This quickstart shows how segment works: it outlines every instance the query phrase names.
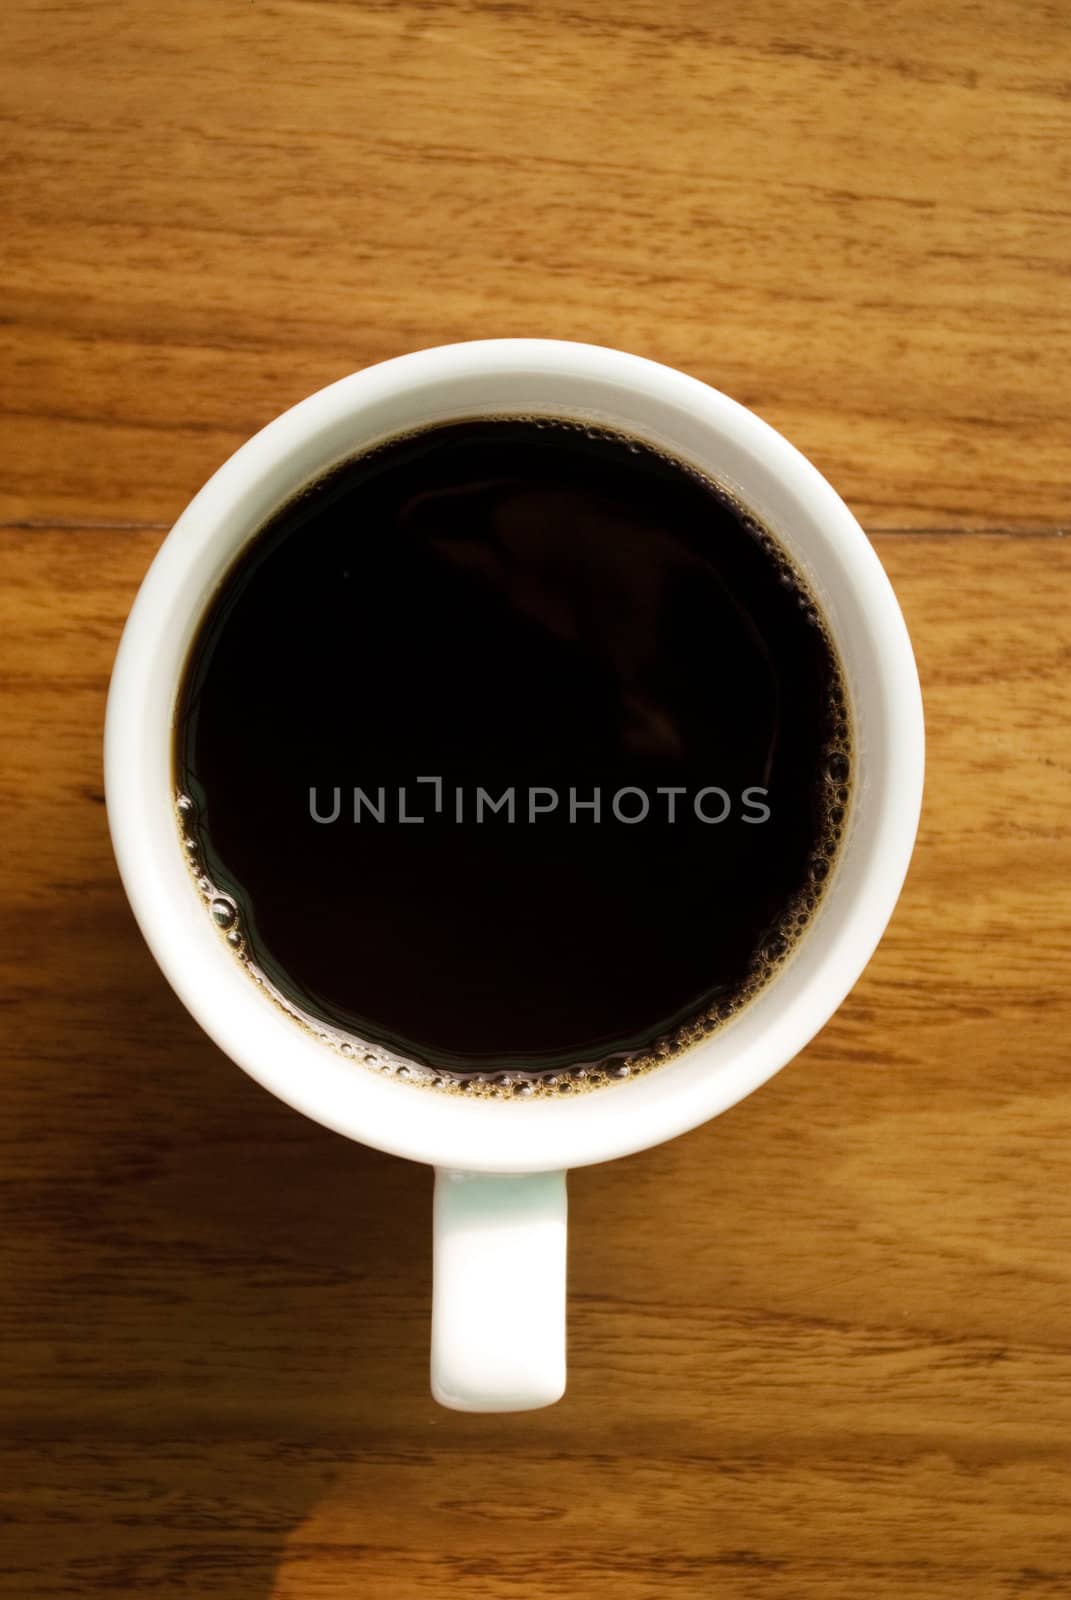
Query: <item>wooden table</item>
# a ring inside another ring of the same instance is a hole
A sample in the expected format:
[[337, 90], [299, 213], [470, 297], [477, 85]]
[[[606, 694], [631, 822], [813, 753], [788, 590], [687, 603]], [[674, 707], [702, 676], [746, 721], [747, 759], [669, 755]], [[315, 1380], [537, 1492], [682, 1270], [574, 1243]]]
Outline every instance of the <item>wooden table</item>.
[[[2, 1437], [0, 1587], [14, 1597], [447, 1600], [945, 1600], [1048, 1600], [1071, 1593], [1068, 702], [1071, 548], [1058, 536], [1067, 511], [1069, 11], [1062, 4], [765, 0], [729, 8], [683, 0], [344, 4], [339, 0], [15, 1], [3, 20], [5, 114], [3, 617]], [[107, 677], [123, 617], [163, 532], [197, 486], [249, 432], [309, 391], [372, 360], [431, 343], [510, 332], [583, 338], [639, 351], [715, 382], [783, 429], [828, 474], [860, 515], [899, 591], [917, 647], [929, 717], [930, 779], [917, 857], [891, 931], [847, 1005], [790, 1070], [721, 1120], [653, 1151], [572, 1177], [570, 1392], [556, 1409], [496, 1419], [440, 1411], [427, 1394], [430, 1174], [304, 1123], [230, 1066], [184, 1014], [140, 942], [113, 870], [102, 803], [99, 740]]]

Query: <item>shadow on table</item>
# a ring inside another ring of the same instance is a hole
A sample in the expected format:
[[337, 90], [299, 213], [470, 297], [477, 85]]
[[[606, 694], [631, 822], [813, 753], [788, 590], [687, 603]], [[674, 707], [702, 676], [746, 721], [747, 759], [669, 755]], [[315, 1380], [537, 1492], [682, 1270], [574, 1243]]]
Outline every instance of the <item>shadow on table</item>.
[[[26, 1170], [8, 1188], [7, 1227], [24, 1248], [28, 1274], [9, 1249], [9, 1270], [18, 1289], [20, 1337], [5, 1431], [27, 1452], [40, 1486], [24, 1509], [26, 1577], [60, 1592], [170, 1595], [197, 1589], [219, 1600], [255, 1600], [275, 1593], [277, 1569], [287, 1538], [334, 1482], [340, 1463], [359, 1461], [439, 1413], [427, 1389], [431, 1173], [329, 1133], [272, 1099], [211, 1045], [172, 995], [141, 942], [117, 884], [98, 889], [92, 918], [71, 907], [50, 912], [52, 951], [76, 980], [69, 989], [44, 983], [17, 998], [16, 1082], [9, 1084], [15, 1136]], [[358, 1544], [366, 1508], [355, 1505], [349, 1530]]]

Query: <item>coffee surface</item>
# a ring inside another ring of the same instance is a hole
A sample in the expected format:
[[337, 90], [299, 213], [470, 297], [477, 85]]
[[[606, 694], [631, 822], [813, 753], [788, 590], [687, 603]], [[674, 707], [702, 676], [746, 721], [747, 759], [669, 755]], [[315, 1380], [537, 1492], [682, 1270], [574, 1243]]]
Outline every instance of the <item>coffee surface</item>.
[[814, 599], [772, 536], [710, 481], [634, 440], [565, 420], [487, 419], [448, 424], [390, 442], [336, 469], [278, 512], [244, 550], [211, 602], [191, 650], [175, 715], [175, 784], [190, 860], [220, 933], [280, 1002], [346, 1053], [445, 1087], [494, 1081], [508, 1093], [563, 1092], [644, 1066], [717, 1025], [761, 985], [803, 932], [834, 862], [848, 793], [849, 731], [839, 663]]

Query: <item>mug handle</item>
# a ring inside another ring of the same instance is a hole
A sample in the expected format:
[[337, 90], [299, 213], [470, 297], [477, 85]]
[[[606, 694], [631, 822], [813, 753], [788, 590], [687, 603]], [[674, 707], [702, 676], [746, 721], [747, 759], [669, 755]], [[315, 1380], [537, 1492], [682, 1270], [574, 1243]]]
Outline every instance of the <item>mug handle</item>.
[[437, 1167], [435, 1180], [431, 1382], [434, 1399], [447, 1408], [476, 1412], [516, 1411], [546, 1406], [560, 1399], [565, 1389], [566, 1173], [562, 1171], [514, 1174], [474, 1173]]

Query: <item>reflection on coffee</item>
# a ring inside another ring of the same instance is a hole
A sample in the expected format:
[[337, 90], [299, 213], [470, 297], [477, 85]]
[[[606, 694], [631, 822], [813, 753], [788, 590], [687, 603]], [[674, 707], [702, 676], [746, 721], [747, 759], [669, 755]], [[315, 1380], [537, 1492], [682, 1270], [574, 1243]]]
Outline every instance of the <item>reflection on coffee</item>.
[[578, 1092], [654, 1066], [731, 1017], [785, 960], [813, 915], [836, 858], [849, 793], [850, 729], [840, 664], [816, 600], [774, 536], [719, 486], [639, 441], [573, 420], [502, 418], [450, 423], [390, 441], [337, 467], [277, 512], [241, 552], [210, 603], [190, 651], [175, 715], [175, 783], [186, 846], [210, 914], [250, 972], [289, 1011], [354, 1060], [451, 1091], [523, 1097]]

